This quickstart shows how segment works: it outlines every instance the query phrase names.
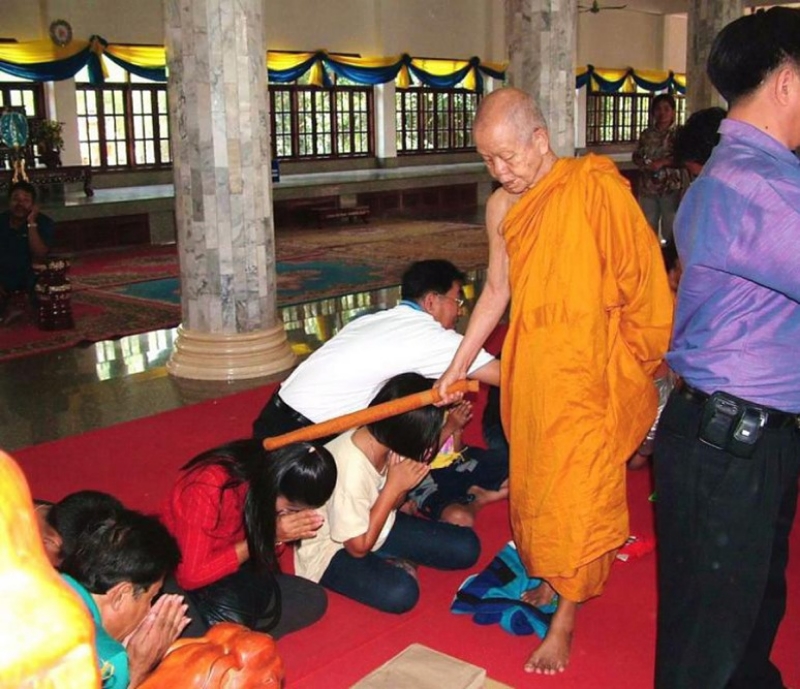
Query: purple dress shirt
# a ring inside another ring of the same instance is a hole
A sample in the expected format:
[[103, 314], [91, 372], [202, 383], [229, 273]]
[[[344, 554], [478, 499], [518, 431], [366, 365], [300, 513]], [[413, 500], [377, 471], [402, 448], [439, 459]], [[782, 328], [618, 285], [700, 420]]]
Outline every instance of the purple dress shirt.
[[791, 412], [800, 412], [800, 162], [792, 152], [771, 136], [744, 122], [725, 119], [720, 126], [721, 139], [700, 176], [693, 183], [680, 205], [675, 224], [675, 237], [683, 269], [678, 296], [671, 352], [667, 356], [668, 365], [691, 385], [708, 393], [721, 390], [756, 403]]

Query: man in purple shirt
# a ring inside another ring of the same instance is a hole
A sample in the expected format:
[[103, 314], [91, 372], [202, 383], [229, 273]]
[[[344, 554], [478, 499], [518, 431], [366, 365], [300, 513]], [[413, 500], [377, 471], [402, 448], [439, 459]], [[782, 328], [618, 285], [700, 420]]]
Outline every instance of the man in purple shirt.
[[800, 163], [791, 151], [800, 145], [800, 11], [781, 7], [743, 17], [726, 26], [716, 38], [707, 63], [708, 77], [729, 103], [729, 116], [720, 126], [721, 141], [681, 204], [674, 230], [683, 267], [669, 364], [682, 379], [665, 408], [656, 436], [655, 461], [659, 555], [659, 594], [656, 689], [783, 689], [781, 674], [768, 657], [785, 608], [788, 539], [796, 507], [800, 466], [800, 366]]

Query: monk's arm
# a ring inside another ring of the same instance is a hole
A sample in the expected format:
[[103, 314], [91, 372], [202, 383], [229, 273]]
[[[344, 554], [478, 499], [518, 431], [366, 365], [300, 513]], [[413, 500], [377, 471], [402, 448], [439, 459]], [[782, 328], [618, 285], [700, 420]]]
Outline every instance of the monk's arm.
[[668, 347], [672, 321], [673, 301], [658, 241], [644, 218], [638, 205], [624, 185], [606, 184], [602, 194], [606, 197], [606, 207], [612, 209], [606, 230], [608, 250], [615, 273], [617, 285], [622, 300], [620, 333], [627, 345], [649, 373], [653, 373], [659, 365]]
[[[509, 260], [501, 230], [504, 217], [511, 205], [511, 196], [501, 189], [494, 193], [487, 204], [486, 220], [489, 248], [489, 262], [486, 283], [471, 315], [464, 338], [451, 364], [439, 380], [438, 386], [443, 395], [447, 387], [456, 380], [466, 377], [468, 369], [486, 340], [502, 318], [510, 298], [509, 273]], [[479, 375], [472, 375], [480, 380]]]
[[470, 378], [475, 379], [481, 382], [489, 385], [498, 386], [500, 385], [500, 361], [494, 358], [493, 360], [469, 374]]

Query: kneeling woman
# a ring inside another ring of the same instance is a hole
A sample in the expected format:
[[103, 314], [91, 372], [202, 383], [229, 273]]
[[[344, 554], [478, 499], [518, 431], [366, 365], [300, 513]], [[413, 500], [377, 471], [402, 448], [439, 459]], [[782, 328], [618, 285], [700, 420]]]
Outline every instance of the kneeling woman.
[[[419, 597], [419, 588], [413, 567], [417, 564], [442, 569], [460, 569], [472, 566], [480, 554], [479, 540], [471, 528], [423, 519], [398, 512], [408, 493], [429, 471], [427, 464], [438, 450], [444, 409], [428, 406], [346, 432], [325, 445], [335, 457], [339, 476], [333, 495], [321, 512], [326, 518], [314, 539], [303, 541], [295, 551], [295, 569], [298, 574], [341, 594], [383, 611], [401, 613], [413, 608]], [[372, 401], [374, 405], [431, 389], [434, 382], [413, 372], [391, 378]]]
[[313, 623], [323, 615], [327, 606], [327, 596], [320, 586], [301, 578], [280, 573], [275, 545], [314, 537], [324, 520], [314, 509], [329, 500], [336, 482], [337, 472], [333, 458], [327, 450], [305, 443], [298, 443], [267, 454], [260, 441], [248, 439], [236, 441], [202, 453], [184, 466], [164, 509], [163, 520], [180, 545], [182, 560], [176, 572], [177, 581], [190, 597], [208, 625], [224, 621], [237, 622], [255, 630], [268, 632], [275, 638]]

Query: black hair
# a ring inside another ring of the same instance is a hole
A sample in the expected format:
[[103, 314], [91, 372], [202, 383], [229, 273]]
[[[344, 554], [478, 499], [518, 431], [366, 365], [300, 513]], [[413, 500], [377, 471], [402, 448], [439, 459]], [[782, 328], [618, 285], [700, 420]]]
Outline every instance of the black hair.
[[673, 95], [669, 93], [662, 93], [655, 96], [652, 100], [650, 106], [650, 114], [651, 118], [654, 115], [656, 107], [662, 102], [667, 102], [670, 106], [674, 113], [676, 109], [676, 103], [675, 99]]
[[690, 116], [684, 125], [677, 129], [673, 142], [673, 156], [677, 164], [684, 164], [688, 162], [695, 162], [702, 165], [706, 163], [719, 140], [719, 125], [726, 116], [726, 111], [720, 107], [711, 107], [697, 111]]
[[63, 499], [52, 505], [46, 516], [47, 523], [58, 533], [62, 540], [60, 558], [65, 558], [75, 550], [84, 531], [93, 527], [107, 518], [124, 509], [123, 504], [116, 498], [108, 493], [92, 490], [82, 490], [67, 495]]
[[13, 195], [15, 191], [21, 190], [29, 194], [34, 202], [37, 200], [37, 192], [35, 186], [29, 182], [21, 180], [10, 185], [8, 195], [9, 199]]
[[144, 591], [174, 571], [180, 561], [179, 547], [175, 539], [156, 517], [127, 509], [122, 509], [82, 532], [79, 545], [66, 557], [61, 566], [61, 570], [72, 577], [93, 594], [103, 595], [120, 582], [132, 583], [136, 593]]
[[783, 7], [774, 7], [766, 11], [759, 11], [739, 18], [725, 26], [716, 36], [708, 57], [706, 68], [710, 81], [730, 105], [755, 91], [767, 76], [789, 60], [800, 66], [800, 10]]
[[275, 550], [277, 524], [276, 501], [280, 495], [290, 501], [314, 508], [322, 506], [330, 497], [336, 484], [337, 472], [335, 461], [328, 450], [310, 443], [295, 443], [271, 452], [265, 450], [260, 439], [241, 439], [209, 450], [192, 459], [182, 469], [188, 471], [215, 465], [223, 468], [229, 477], [222, 487], [223, 491], [235, 488], [243, 483], [248, 484], [243, 519], [251, 559], [259, 567], [277, 571], [278, 565]]
[[[439, 440], [444, 418], [444, 408], [428, 405], [418, 409], [393, 416], [383, 420], [367, 424], [366, 428], [376, 440], [401, 456], [417, 461], [428, 462], [433, 458], [439, 446]], [[412, 394], [431, 390], [435, 381], [416, 373], [409, 372], [394, 376], [385, 383], [369, 405], [374, 406]]]
[[428, 293], [445, 294], [452, 288], [454, 282], [464, 284], [467, 276], [449, 261], [442, 259], [430, 259], [412, 263], [402, 275], [401, 298], [406, 300], [417, 301], [421, 299]]

